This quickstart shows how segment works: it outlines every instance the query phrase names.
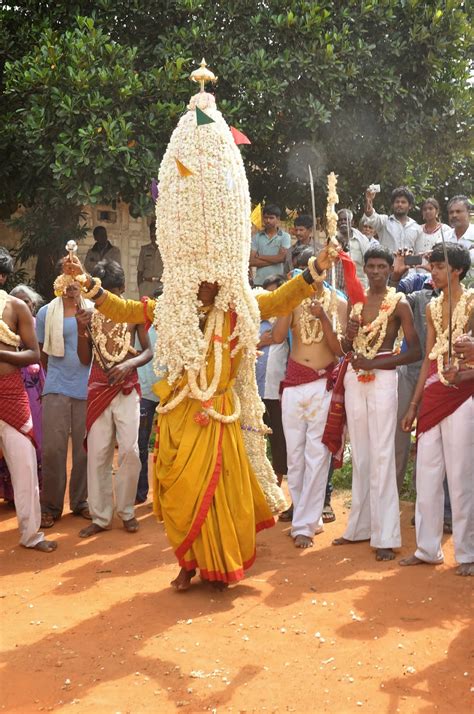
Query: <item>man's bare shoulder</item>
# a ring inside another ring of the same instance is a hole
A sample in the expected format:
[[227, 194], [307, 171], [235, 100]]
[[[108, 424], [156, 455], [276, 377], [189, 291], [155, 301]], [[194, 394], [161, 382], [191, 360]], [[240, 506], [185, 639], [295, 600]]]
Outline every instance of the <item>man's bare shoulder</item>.
[[25, 303], [21, 300], [15, 297], [8, 294], [5, 305], [3, 318], [6, 314], [18, 316], [24, 315], [26, 312], [30, 314], [29, 310]]

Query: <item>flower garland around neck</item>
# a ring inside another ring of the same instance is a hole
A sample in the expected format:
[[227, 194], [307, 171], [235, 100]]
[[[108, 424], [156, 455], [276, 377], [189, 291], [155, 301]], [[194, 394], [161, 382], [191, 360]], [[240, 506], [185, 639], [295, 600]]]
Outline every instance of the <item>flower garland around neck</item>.
[[19, 347], [20, 343], [20, 336], [13, 332], [8, 325], [4, 322], [3, 318], [3, 314], [6, 303], [8, 298], [8, 294], [4, 290], [0, 290], [0, 341], [11, 346], [15, 347]]
[[[437, 360], [437, 370], [440, 381], [447, 386], [451, 386], [444, 377], [443, 372], [445, 357], [448, 353], [449, 340], [448, 336], [449, 332], [448, 326], [443, 331], [443, 313], [444, 291], [439, 296], [430, 302], [430, 310], [436, 334], [436, 338], [435, 343], [429, 355], [429, 360]], [[452, 340], [453, 342], [464, 333], [465, 328], [469, 319], [470, 313], [474, 308], [474, 289], [466, 289], [462, 286], [462, 293], [452, 314]], [[458, 358], [453, 356], [452, 361], [453, 366], [457, 366], [459, 362]]]
[[[375, 319], [366, 325], [361, 324], [357, 334], [353, 341], [353, 348], [355, 352], [370, 360], [374, 359], [383, 343], [386, 336], [389, 319], [394, 312], [402, 296], [402, 293], [397, 293], [394, 288], [387, 288], [385, 295], [379, 309], [379, 313]], [[365, 382], [369, 382], [375, 380], [375, 373], [371, 370], [359, 370], [358, 375], [358, 381]], [[361, 321], [362, 311], [365, 304], [361, 302], [354, 305], [351, 312], [351, 319], [357, 320]]]
[[[135, 350], [131, 345], [131, 334], [126, 323], [115, 323], [97, 311], [94, 311], [91, 321], [91, 331], [98, 348], [103, 359], [108, 362], [108, 367], [122, 362], [129, 352], [137, 354]], [[100, 364], [100, 358], [97, 353], [95, 346], [93, 346], [93, 353]], [[104, 324], [111, 324], [114, 326], [108, 331], [104, 330]], [[112, 350], [110, 353], [107, 347], [112, 342]]]
[[[312, 315], [310, 310], [313, 298], [307, 298], [301, 302], [301, 309], [299, 317], [299, 332], [302, 343], [308, 345], [318, 343], [322, 341], [324, 334], [320, 320]], [[341, 331], [338, 317], [337, 292], [323, 286], [323, 291], [321, 296], [316, 296], [319, 300], [326, 314], [332, 319], [333, 315], [336, 319], [336, 331], [338, 335]]]
[[211, 418], [222, 423], [233, 423], [239, 419], [241, 408], [239, 399], [234, 391], [235, 411], [230, 415], [222, 415], [213, 408], [213, 399], [220, 396], [217, 391], [222, 371], [222, 361], [224, 345], [223, 332], [225, 317], [224, 310], [213, 307], [208, 313], [205, 327], [204, 336], [206, 353], [208, 357], [212, 343], [214, 350], [214, 373], [209, 385], [207, 381], [207, 359], [203, 364], [198, 374], [196, 370], [187, 369], [188, 382], [178, 394], [164, 405], [157, 408], [159, 414], [165, 414], [171, 411], [187, 397], [189, 397], [201, 402], [202, 406], [201, 410], [195, 414], [194, 421], [201, 426], [207, 426]]

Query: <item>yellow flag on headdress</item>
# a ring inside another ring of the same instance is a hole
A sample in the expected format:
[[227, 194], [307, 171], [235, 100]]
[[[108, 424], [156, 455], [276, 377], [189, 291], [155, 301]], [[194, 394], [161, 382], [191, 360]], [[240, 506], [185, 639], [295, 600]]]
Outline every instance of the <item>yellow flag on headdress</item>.
[[262, 206], [260, 202], [251, 212], [251, 223], [256, 226], [258, 230], [262, 230], [263, 226], [263, 221]]
[[180, 176], [185, 177], [187, 177], [193, 175], [193, 172], [184, 165], [179, 159], [175, 158], [175, 160]]

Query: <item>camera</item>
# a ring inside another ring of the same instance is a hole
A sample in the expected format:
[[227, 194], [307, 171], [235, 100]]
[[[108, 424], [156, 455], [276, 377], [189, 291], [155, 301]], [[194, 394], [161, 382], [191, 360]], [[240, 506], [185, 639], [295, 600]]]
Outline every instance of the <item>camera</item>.
[[420, 255], [405, 255], [404, 260], [405, 264], [411, 266], [416, 266], [421, 265], [423, 261], [423, 257]]
[[368, 191], [375, 193], [380, 193], [380, 184], [372, 184], [368, 187]]

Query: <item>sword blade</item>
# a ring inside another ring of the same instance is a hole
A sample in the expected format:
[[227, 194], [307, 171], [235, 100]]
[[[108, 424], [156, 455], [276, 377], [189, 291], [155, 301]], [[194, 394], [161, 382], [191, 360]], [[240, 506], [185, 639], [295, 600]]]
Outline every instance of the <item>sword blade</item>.
[[308, 168], [310, 184], [311, 198], [312, 213], [313, 229], [313, 249], [316, 254], [316, 241], [315, 237], [316, 227], [316, 217], [315, 200], [314, 183], [312, 171], [310, 164], [308, 164]]

